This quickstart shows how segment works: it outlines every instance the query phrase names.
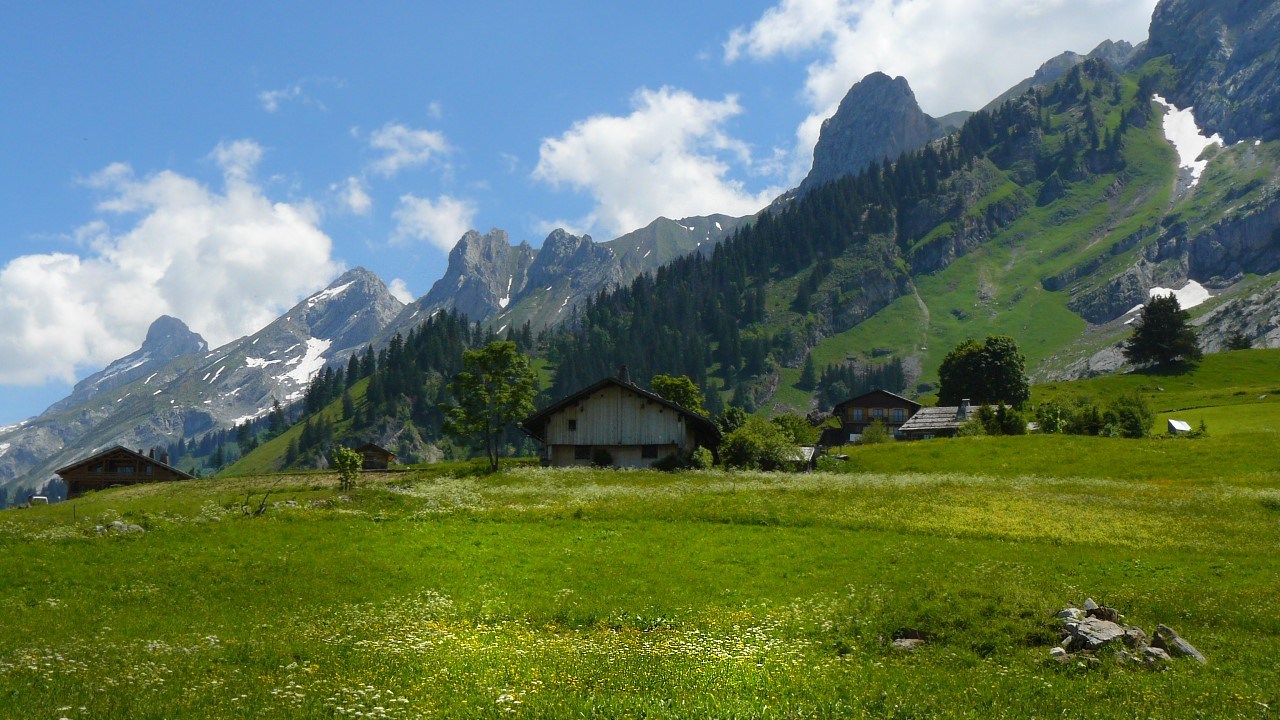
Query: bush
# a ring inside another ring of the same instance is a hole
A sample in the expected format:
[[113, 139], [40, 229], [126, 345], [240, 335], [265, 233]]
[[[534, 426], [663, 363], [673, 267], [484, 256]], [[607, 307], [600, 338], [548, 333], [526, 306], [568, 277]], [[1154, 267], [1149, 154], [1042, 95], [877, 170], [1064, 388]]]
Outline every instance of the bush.
[[591, 461], [593, 466], [602, 468], [606, 467], [610, 467], [614, 465], [614, 461], [612, 455], [607, 449], [600, 447], [596, 447], [592, 452]]
[[864, 429], [859, 441], [860, 444], [881, 444], [892, 440], [885, 423], [880, 418], [875, 419]]
[[354, 485], [359, 476], [364, 458], [360, 453], [342, 446], [336, 446], [332, 449], [329, 460], [331, 467], [338, 472], [340, 480], [339, 486], [341, 491], [349, 491]]
[[726, 436], [722, 444], [722, 460], [729, 468], [756, 469], [770, 471], [780, 469], [795, 454], [795, 445], [785, 431], [770, 421], [752, 415], [739, 429]]
[[1135, 392], [1118, 397], [1114, 399], [1105, 414], [1106, 424], [1111, 430], [1110, 434], [1121, 437], [1132, 438], [1141, 438], [1148, 437], [1155, 420], [1155, 414], [1145, 400]]
[[707, 448], [699, 447], [687, 453], [672, 453], [652, 463], [651, 467], [664, 472], [673, 472], [692, 469], [710, 469], [713, 464], [713, 455]]
[[1070, 410], [1062, 404], [1055, 401], [1049, 401], [1039, 405], [1035, 410], [1035, 420], [1041, 433], [1056, 433], [1063, 432], [1071, 416]]

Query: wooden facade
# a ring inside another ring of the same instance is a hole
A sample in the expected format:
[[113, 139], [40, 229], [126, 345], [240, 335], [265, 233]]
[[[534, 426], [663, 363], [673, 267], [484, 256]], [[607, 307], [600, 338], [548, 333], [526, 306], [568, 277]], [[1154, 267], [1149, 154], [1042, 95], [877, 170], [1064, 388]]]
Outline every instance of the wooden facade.
[[542, 445], [542, 461], [544, 465], [559, 467], [605, 464], [620, 467], [647, 467], [668, 456], [689, 452], [698, 447], [707, 447], [713, 451], [718, 449], [721, 434], [711, 421], [621, 379], [607, 378], [546, 408], [525, 420], [521, 425], [522, 429]]
[[355, 452], [360, 453], [362, 457], [362, 470], [386, 470], [394, 461], [397, 455], [373, 443], [367, 443], [359, 447], [355, 448]]
[[156, 459], [153, 453], [149, 455], [136, 452], [122, 446], [115, 446], [55, 471], [67, 484], [67, 498], [72, 499], [91, 491], [136, 484], [193, 479], [193, 476], [169, 465], [161, 459]]
[[840, 437], [841, 442], [831, 444], [842, 444], [855, 441], [872, 422], [880, 420], [891, 435], [896, 435], [901, 427], [923, 408], [920, 404], [890, 392], [877, 389], [837, 404], [832, 411], [841, 422]]

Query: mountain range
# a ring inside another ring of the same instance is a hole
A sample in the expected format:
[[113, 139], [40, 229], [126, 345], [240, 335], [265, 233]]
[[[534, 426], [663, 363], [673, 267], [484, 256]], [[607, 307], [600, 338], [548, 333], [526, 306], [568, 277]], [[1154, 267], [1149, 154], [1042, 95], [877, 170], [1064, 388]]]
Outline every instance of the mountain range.
[[[760, 409], [808, 411], [813, 393], [797, 386], [800, 365], [815, 358], [820, 366], [896, 357], [909, 369], [906, 391], [927, 393], [943, 352], [965, 337], [997, 332], [1017, 337], [1036, 376], [1073, 377], [1116, 370], [1123, 362], [1116, 345], [1153, 289], [1176, 291], [1195, 311], [1206, 350], [1220, 349], [1230, 333], [1242, 332], [1259, 344], [1280, 345], [1280, 142], [1280, 61], [1273, 38], [1280, 37], [1280, 2], [1160, 1], [1145, 44], [1106, 42], [1088, 54], [1061, 53], [980, 111], [933, 118], [922, 112], [906, 79], [874, 72], [853, 86], [821, 131], [811, 170], [800, 185], [754, 216], [664, 219], [605, 243], [557, 229], [536, 249], [498, 230], [464, 235], [450, 253], [447, 271], [422, 298], [404, 306], [372, 272], [352, 269], [258, 332], [213, 350], [177, 318], [157, 318], [140, 349], [78, 383], [70, 395], [37, 417], [0, 430], [0, 483], [15, 498], [40, 486], [60, 464], [114, 443], [140, 449], [188, 440], [266, 416], [275, 404], [299, 400], [316, 370], [341, 364], [368, 345], [380, 347], [440, 311], [458, 311], [496, 332], [562, 327], [602, 294], [624, 288], [681, 258], [709, 258], [723, 243], [771, 242], [767, 253], [788, 253], [788, 260], [750, 277], [764, 317], [735, 316], [739, 334], [763, 348], [764, 363], [706, 361], [708, 390]], [[942, 169], [920, 175], [934, 187], [904, 188], [896, 203], [872, 202], [862, 217], [816, 220], [869, 174], [903, 161]], [[719, 303], [691, 286], [691, 303]], [[968, 157], [958, 169], [937, 158]], [[805, 232], [849, 237], [797, 239]]]

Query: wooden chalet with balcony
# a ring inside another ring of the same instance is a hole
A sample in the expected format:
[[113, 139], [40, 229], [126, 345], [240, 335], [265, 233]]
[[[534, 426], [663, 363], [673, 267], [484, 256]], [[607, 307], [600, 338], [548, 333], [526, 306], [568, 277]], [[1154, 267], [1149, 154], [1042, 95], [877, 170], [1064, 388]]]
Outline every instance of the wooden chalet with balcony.
[[167, 464], [167, 457], [156, 458], [153, 449], [148, 455], [118, 445], [55, 471], [67, 485], [67, 499], [72, 499], [94, 490], [145, 483], [164, 482], [194, 479], [191, 475]]
[[877, 420], [881, 421], [890, 435], [896, 436], [900, 428], [923, 408], [920, 404], [885, 390], [876, 389], [862, 395], [844, 401], [834, 406], [833, 413], [840, 421], [841, 427], [824, 433], [823, 444], [829, 446], [840, 445], [855, 442], [869, 425]]
[[709, 419], [668, 401], [631, 383], [624, 366], [617, 377], [608, 377], [551, 405], [526, 419], [521, 425], [522, 430], [542, 445], [541, 464], [555, 467], [605, 465], [620, 467], [648, 467], [665, 457], [691, 452], [699, 446], [717, 452], [722, 434]]

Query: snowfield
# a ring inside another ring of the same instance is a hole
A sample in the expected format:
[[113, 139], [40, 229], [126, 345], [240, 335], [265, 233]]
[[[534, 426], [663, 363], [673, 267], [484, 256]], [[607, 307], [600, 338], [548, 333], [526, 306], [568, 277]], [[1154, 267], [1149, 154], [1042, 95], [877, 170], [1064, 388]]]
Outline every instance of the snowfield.
[[1153, 100], [1163, 106], [1167, 111], [1163, 120], [1163, 128], [1166, 137], [1178, 153], [1180, 167], [1191, 170], [1191, 188], [1196, 186], [1203, 171], [1209, 160], [1199, 159], [1207, 148], [1214, 145], [1223, 146], [1224, 142], [1220, 135], [1205, 137], [1194, 119], [1194, 108], [1190, 107], [1180, 110], [1159, 95], [1154, 95]]

